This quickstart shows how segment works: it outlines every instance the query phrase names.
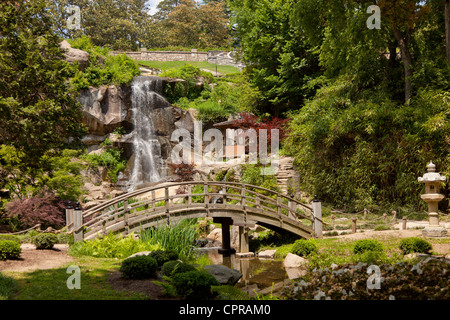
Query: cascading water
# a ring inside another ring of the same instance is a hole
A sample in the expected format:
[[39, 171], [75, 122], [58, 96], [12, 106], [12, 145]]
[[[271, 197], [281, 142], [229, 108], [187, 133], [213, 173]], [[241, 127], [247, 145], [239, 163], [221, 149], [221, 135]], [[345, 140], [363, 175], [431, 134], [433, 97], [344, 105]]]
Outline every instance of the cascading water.
[[162, 102], [167, 103], [165, 99], [161, 96], [162, 88], [162, 82], [161, 78], [157, 77], [140, 76], [133, 79], [132, 86], [132, 119], [134, 126], [133, 139], [134, 157], [134, 161], [130, 178], [128, 184], [128, 190], [132, 191], [139, 185], [144, 183], [161, 181], [161, 176], [159, 170], [162, 166], [161, 151], [161, 147], [155, 132], [154, 125], [152, 119], [152, 111]]

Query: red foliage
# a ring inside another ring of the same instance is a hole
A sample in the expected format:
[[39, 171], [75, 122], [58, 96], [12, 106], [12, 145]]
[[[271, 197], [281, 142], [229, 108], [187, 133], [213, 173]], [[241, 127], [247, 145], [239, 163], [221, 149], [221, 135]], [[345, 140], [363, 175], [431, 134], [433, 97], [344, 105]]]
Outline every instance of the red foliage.
[[179, 164], [174, 164], [172, 163], [168, 165], [172, 171], [177, 177], [177, 181], [181, 182], [182, 181], [192, 181], [193, 179], [193, 175], [199, 171], [195, 170], [195, 165], [193, 164], [187, 164], [183, 163]]
[[52, 227], [58, 229], [65, 225], [65, 206], [63, 201], [51, 195], [40, 197], [35, 197], [15, 200], [7, 204], [6, 209], [6, 218], [17, 218], [26, 229], [34, 226], [37, 224], [41, 224], [41, 228], [45, 228]]
[[287, 137], [287, 125], [290, 119], [284, 119], [273, 117], [270, 120], [266, 118], [261, 119], [257, 116], [249, 113], [240, 113], [240, 119], [236, 121], [241, 129], [255, 129], [259, 136], [259, 130], [263, 129], [267, 130], [267, 142], [270, 146], [271, 140], [271, 129], [279, 129], [279, 142], [282, 143], [283, 139]]

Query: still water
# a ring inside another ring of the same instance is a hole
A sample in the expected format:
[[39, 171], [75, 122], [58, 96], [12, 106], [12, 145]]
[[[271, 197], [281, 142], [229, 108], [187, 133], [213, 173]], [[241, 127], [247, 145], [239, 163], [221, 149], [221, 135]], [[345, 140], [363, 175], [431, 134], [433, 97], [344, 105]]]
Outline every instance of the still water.
[[257, 294], [267, 294], [279, 292], [283, 287], [291, 282], [289, 278], [294, 278], [297, 276], [291, 272], [295, 270], [286, 270], [281, 261], [269, 259], [264, 259], [256, 257], [250, 258], [238, 258], [233, 254], [229, 256], [225, 256], [219, 253], [218, 252], [217, 248], [208, 248], [200, 251], [206, 253], [213, 264], [220, 264], [239, 271], [243, 275], [236, 286], [246, 293], [251, 297], [253, 297]]

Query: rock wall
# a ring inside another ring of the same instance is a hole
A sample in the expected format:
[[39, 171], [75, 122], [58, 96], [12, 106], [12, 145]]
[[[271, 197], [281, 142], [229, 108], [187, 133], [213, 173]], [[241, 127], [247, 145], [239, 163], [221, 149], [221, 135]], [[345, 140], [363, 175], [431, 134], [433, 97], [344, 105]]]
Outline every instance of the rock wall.
[[208, 61], [208, 52], [186, 51], [152, 51], [130, 52], [123, 52], [115, 51], [109, 53], [112, 55], [126, 54], [129, 57], [137, 61]]

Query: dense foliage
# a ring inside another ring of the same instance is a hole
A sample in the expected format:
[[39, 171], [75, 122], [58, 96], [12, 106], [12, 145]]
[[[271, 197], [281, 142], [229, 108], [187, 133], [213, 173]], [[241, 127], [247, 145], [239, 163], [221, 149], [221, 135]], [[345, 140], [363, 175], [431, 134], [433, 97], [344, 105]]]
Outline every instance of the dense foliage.
[[65, 213], [64, 211], [65, 207], [64, 202], [51, 195], [47, 195], [42, 197], [34, 197], [14, 200], [6, 205], [6, 217], [17, 222], [21, 228], [30, 228], [40, 224], [42, 229], [49, 228], [47, 227], [60, 228], [65, 224]]
[[162, 248], [157, 244], [151, 244], [148, 242], [134, 239], [133, 234], [131, 234], [125, 237], [118, 237], [111, 233], [107, 235], [90, 241], [78, 242], [70, 246], [69, 254], [75, 256], [89, 256], [101, 258], [115, 258], [124, 259], [136, 253], [144, 251], [153, 251]]
[[423, 239], [416, 237], [412, 237], [410, 238], [406, 238], [401, 240], [399, 247], [403, 254], [418, 253], [420, 253], [429, 254], [432, 249], [432, 245], [427, 241]]
[[21, 252], [20, 242], [19, 244], [18, 242], [11, 240], [0, 240], [0, 260], [15, 259], [16, 259], [20, 256]]
[[38, 235], [32, 239], [32, 243], [36, 246], [36, 249], [52, 249], [57, 242], [58, 242], [58, 238], [56, 234], [50, 233], [43, 233]]
[[448, 284], [448, 264], [442, 261], [435, 260], [421, 261], [415, 264], [402, 262], [393, 265], [385, 264], [379, 266], [379, 274], [380, 278], [379, 289], [368, 289], [368, 284], [377, 285], [373, 275], [375, 271], [367, 272], [370, 265], [365, 263], [336, 265], [336, 267], [316, 270], [297, 280], [294, 286], [285, 290], [287, 299], [304, 300], [431, 300], [448, 300], [450, 296]]
[[291, 249], [292, 253], [302, 257], [308, 257], [309, 255], [318, 253], [318, 248], [316, 244], [312, 241], [310, 240], [300, 239], [295, 241]]
[[215, 277], [205, 271], [201, 271], [195, 270], [196, 271], [191, 271], [180, 273], [175, 274], [172, 279], [171, 283], [174, 287], [176, 291], [179, 296], [185, 299], [192, 300], [207, 300], [213, 298], [213, 293], [210, 286], [218, 286], [219, 284]]
[[[110, 0], [49, 0], [49, 9], [55, 18], [54, 30], [61, 36], [75, 38], [84, 35], [90, 37], [95, 45], [109, 48], [114, 50], [135, 51], [142, 47], [151, 48], [160, 48], [181, 46], [185, 48], [213, 48], [228, 47], [231, 39], [228, 27], [228, 17], [225, 11], [225, 1], [211, 1], [200, 4], [192, 0], [184, 0], [180, 1], [166, 0], [159, 3], [157, 12], [151, 16], [149, 12], [149, 2], [145, 0], [124, 0], [120, 1]], [[80, 28], [68, 29], [67, 19], [76, 16], [74, 11], [69, 13], [65, 10], [70, 6], [79, 6], [80, 12]]]
[[137, 256], [131, 257], [124, 260], [120, 268], [121, 273], [124, 278], [133, 279], [143, 279], [152, 278], [156, 276], [156, 272], [158, 268], [158, 263], [154, 258], [147, 255], [139, 255]]
[[63, 60], [64, 56], [59, 44], [60, 40], [53, 32], [51, 16], [45, 9], [46, 1], [42, 0], [27, 1], [0, 2], [0, 71], [1, 75], [0, 84], [0, 187], [9, 189], [12, 193], [23, 194], [22, 186], [36, 184], [39, 175], [43, 172], [50, 171], [48, 157], [58, 155], [62, 149], [77, 144], [84, 131], [81, 121], [81, 106], [76, 100], [76, 93], [69, 85], [67, 81], [73, 67]]
[[179, 260], [172, 260], [164, 263], [161, 269], [162, 274], [165, 276], [169, 277], [173, 277], [175, 274], [180, 273], [196, 270], [194, 266], [188, 263], [177, 261]]
[[71, 82], [76, 90], [87, 89], [91, 86], [97, 86], [112, 84], [119, 85], [131, 83], [133, 77], [140, 75], [140, 70], [138, 65], [135, 61], [124, 54], [116, 55], [109, 55], [109, 48], [103, 47], [95, 46], [90, 38], [83, 36], [69, 41], [73, 48], [82, 50], [89, 53], [89, 65], [85, 70], [81, 71], [75, 65], [71, 78]]

